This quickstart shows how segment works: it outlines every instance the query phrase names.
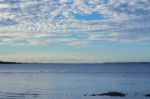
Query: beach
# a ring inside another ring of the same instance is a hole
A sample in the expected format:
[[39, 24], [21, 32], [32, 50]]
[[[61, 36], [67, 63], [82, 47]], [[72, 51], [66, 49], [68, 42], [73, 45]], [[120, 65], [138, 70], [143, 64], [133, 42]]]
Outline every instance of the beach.
[[[119, 63], [121, 64], [0, 64], [0, 99], [147, 99], [149, 98], [148, 94], [150, 93], [150, 64], [148, 63], [134, 63], [123, 64]], [[109, 92], [119, 92], [123, 94], [123, 96], [111, 96], [107, 93]]]

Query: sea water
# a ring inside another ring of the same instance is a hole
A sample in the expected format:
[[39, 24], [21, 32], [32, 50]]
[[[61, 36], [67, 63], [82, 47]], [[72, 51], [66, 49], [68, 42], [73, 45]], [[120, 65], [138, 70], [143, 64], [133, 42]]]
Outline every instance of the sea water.
[[[150, 93], [150, 64], [148, 63], [124, 63], [114, 64], [108, 63], [110, 64], [0, 64], [0, 99], [145, 99], [149, 98], [144, 96], [145, 94]], [[99, 94], [109, 92], [111, 91], [118, 92], [126, 93], [126, 97], [120, 97], [100, 96], [90, 96], [90, 94]]]

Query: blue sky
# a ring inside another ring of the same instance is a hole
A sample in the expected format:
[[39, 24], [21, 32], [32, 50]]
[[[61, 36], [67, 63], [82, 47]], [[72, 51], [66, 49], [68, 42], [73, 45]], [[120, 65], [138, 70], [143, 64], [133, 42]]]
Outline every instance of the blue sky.
[[150, 0], [0, 0], [0, 60], [7, 61], [35, 62], [103, 62], [138, 61], [150, 61]]

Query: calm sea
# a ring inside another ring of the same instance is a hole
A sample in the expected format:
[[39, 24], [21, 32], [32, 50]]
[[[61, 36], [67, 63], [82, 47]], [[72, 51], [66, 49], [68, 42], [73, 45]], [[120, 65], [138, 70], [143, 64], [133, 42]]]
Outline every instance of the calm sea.
[[[121, 64], [0, 64], [0, 99], [116, 99], [116, 97], [100, 96], [88, 96], [88, 94], [98, 94], [111, 91], [117, 91], [122, 92], [128, 94], [126, 97], [117, 97], [117, 99], [148, 99], [143, 95], [150, 92], [150, 64], [148, 63], [133, 63], [123, 64], [119, 63]], [[87, 96], [84, 95], [86, 94]]]

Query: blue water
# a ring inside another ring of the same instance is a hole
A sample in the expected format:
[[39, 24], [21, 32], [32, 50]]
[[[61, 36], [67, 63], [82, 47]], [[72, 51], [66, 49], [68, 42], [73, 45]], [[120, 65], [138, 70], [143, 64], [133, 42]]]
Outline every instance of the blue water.
[[[128, 99], [148, 99], [143, 95], [150, 92], [150, 64], [146, 63], [136, 63], [134, 64], [0, 64], [0, 99], [123, 99], [121, 98]], [[96, 96], [88, 96], [89, 93], [90, 94], [98, 94], [106, 92], [110, 92], [108, 91], [119, 91], [128, 94], [126, 97], [120, 97]], [[86, 94], [87, 96], [83, 96]]]

